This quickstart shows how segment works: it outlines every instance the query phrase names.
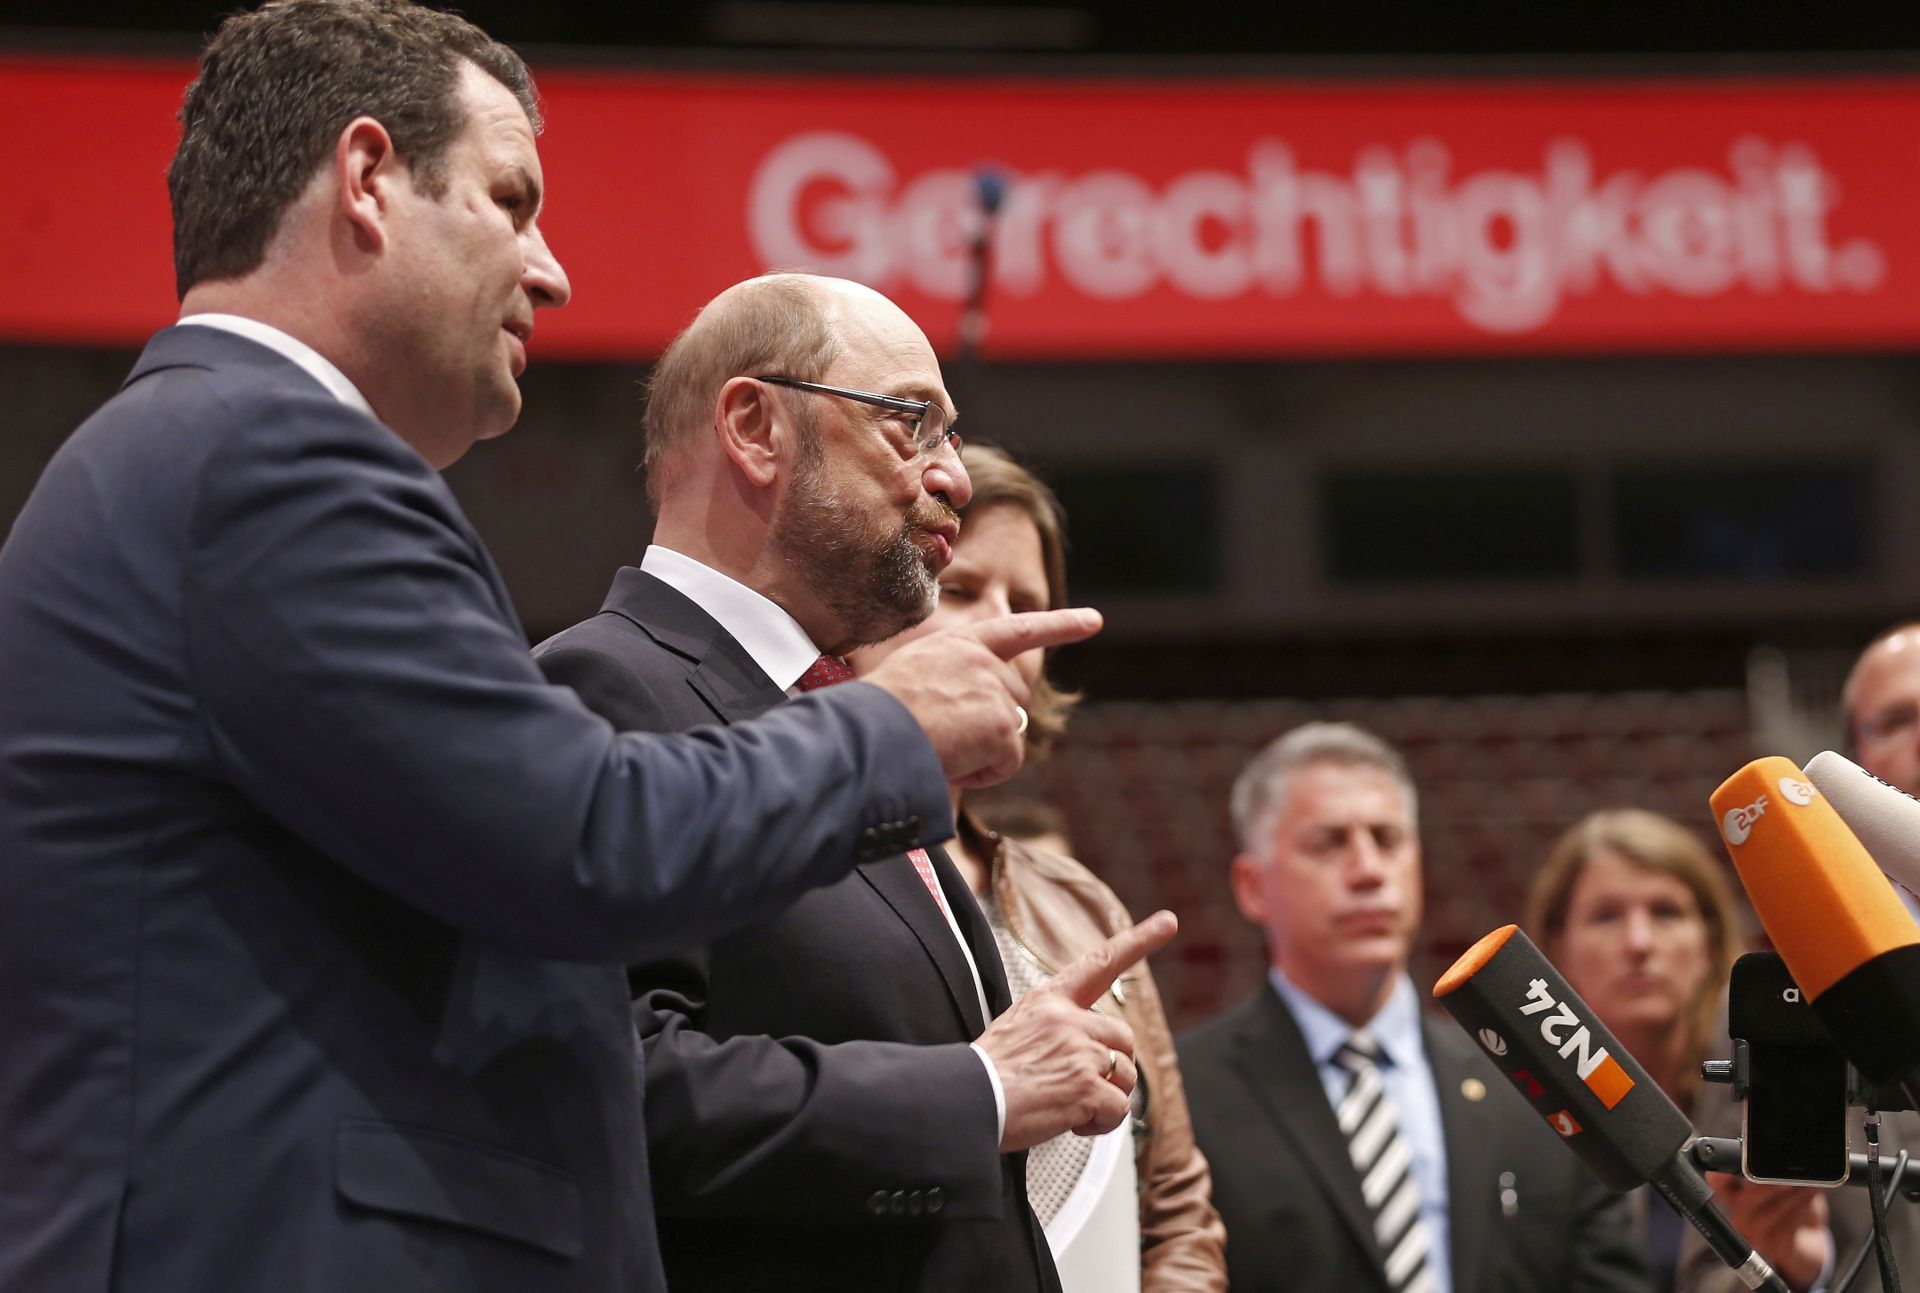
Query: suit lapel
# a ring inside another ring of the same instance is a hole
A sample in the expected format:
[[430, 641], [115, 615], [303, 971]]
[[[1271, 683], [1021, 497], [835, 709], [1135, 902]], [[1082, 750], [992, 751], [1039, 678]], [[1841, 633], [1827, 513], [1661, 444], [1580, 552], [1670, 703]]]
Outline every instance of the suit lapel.
[[627, 619], [662, 647], [690, 662], [689, 686], [719, 721], [730, 723], [753, 718], [789, 698], [768, 678], [742, 646], [694, 601], [661, 580], [630, 566], [619, 571], [601, 610]]
[[1425, 1017], [1422, 1027], [1439, 1101], [1447, 1159], [1451, 1260], [1455, 1293], [1475, 1293], [1483, 1285], [1494, 1194], [1495, 1150], [1499, 1131], [1482, 1078], [1482, 1099], [1468, 1100], [1461, 1087], [1469, 1078], [1480, 1079], [1483, 1068], [1471, 1043], [1462, 1033]]
[[[720, 722], [733, 723], [754, 718], [790, 698], [769, 679], [740, 644], [694, 601], [660, 580], [634, 567], [620, 570], [601, 610], [624, 617], [664, 648], [692, 664], [687, 682]], [[972, 974], [947, 922], [909, 858], [901, 855], [860, 865], [856, 871], [908, 925], [937, 969], [968, 1038], [978, 1037], [985, 1027]], [[959, 875], [940, 849], [930, 850], [936, 873], [980, 970], [982, 987], [995, 1014], [1006, 1008], [1010, 997], [991, 930]]]
[[1235, 1034], [1234, 1062], [1242, 1077], [1311, 1169], [1313, 1177], [1355, 1242], [1377, 1270], [1380, 1266], [1372, 1225], [1346, 1143], [1298, 1025], [1282, 999], [1268, 985], [1246, 1006]]
[[[858, 866], [857, 872], [910, 928], [937, 969], [968, 1039], [977, 1038], [986, 1027], [981, 1017], [978, 998], [964, 954], [913, 863], [904, 854]], [[959, 908], [955, 908], [957, 922], [961, 917]]]
[[929, 849], [936, 875], [975, 961], [990, 1015], [996, 1017], [1011, 1006], [1011, 995], [997, 941], [977, 898], [968, 887], [943, 847]]

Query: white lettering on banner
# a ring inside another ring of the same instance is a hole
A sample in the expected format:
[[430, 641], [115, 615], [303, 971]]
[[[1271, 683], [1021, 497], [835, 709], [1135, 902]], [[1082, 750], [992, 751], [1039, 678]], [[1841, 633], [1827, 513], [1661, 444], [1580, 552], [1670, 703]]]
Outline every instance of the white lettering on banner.
[[[1013, 175], [994, 235], [994, 275], [999, 291], [1032, 296], [1055, 279], [1076, 293], [1101, 301], [1129, 301], [1164, 283], [1198, 300], [1217, 301], [1255, 293], [1286, 298], [1314, 285], [1333, 297], [1444, 298], [1471, 325], [1493, 333], [1525, 333], [1549, 323], [1567, 298], [1611, 288], [1636, 296], [1712, 297], [1730, 292], [1870, 293], [1887, 278], [1886, 254], [1866, 237], [1831, 246], [1827, 219], [1840, 200], [1839, 186], [1809, 146], [1744, 137], [1731, 145], [1724, 170], [1690, 167], [1597, 175], [1588, 145], [1568, 137], [1550, 143], [1538, 171], [1487, 169], [1454, 177], [1446, 145], [1432, 139], [1362, 149], [1349, 175], [1300, 168], [1287, 142], [1262, 138], [1251, 145], [1245, 172], [1190, 170], [1159, 189], [1126, 170]], [[970, 236], [977, 220], [974, 177], [962, 168], [934, 169], [905, 180], [873, 143], [845, 132], [812, 132], [782, 141], [761, 163], [752, 181], [747, 216], [755, 252], [766, 266], [804, 266], [888, 288], [904, 284], [934, 298], [958, 300], [966, 293]]]

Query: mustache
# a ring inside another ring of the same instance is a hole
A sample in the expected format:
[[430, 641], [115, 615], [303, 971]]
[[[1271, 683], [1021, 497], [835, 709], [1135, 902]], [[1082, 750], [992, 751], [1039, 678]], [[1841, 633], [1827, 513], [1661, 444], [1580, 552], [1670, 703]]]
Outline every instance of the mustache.
[[922, 530], [945, 526], [953, 526], [957, 537], [963, 522], [959, 514], [951, 505], [940, 500], [925, 506], [918, 506], [907, 516], [907, 527], [911, 530]]

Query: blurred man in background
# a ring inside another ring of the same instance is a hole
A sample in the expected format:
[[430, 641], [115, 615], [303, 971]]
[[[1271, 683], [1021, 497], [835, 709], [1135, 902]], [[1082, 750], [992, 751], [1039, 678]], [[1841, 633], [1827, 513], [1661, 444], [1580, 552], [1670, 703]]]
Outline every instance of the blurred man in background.
[[1241, 914], [1265, 931], [1271, 960], [1268, 982], [1246, 1003], [1182, 1035], [1180, 1049], [1197, 1138], [1214, 1171], [1214, 1199], [1228, 1227], [1229, 1285], [1238, 1293], [1314, 1288], [1409, 1293], [1643, 1292], [1648, 1286], [1625, 1202], [1597, 1182], [1451, 1021], [1425, 1014], [1407, 969], [1423, 907], [1415, 790], [1402, 756], [1371, 734], [1347, 724], [1314, 723], [1287, 732], [1253, 759], [1234, 785], [1231, 808], [1242, 851], [1232, 862], [1232, 888]]

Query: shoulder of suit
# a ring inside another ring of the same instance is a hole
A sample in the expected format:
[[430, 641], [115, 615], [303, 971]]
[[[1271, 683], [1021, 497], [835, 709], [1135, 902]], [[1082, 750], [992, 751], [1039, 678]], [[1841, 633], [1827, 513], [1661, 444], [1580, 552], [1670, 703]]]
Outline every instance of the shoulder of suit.
[[1261, 996], [1272, 991], [1263, 985], [1260, 990], [1218, 1014], [1180, 1032], [1176, 1037], [1176, 1046], [1184, 1061], [1190, 1049], [1197, 1053], [1223, 1048], [1234, 1034], [1256, 1023], [1265, 1006]]
[[537, 659], [573, 654], [600, 657], [616, 665], [636, 649], [653, 649], [663, 655], [670, 655], [641, 625], [615, 611], [604, 610], [592, 617], [563, 630], [535, 646], [532, 651]]

